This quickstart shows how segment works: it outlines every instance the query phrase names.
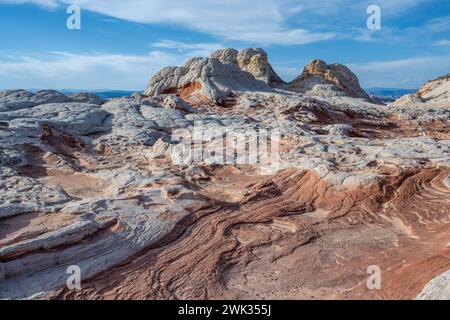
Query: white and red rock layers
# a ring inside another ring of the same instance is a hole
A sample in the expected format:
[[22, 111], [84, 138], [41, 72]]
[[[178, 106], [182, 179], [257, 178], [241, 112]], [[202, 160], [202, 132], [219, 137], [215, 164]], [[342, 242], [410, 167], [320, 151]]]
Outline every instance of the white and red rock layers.
[[[235, 50], [228, 49], [214, 52], [209, 58], [193, 58], [180, 68], [166, 68], [151, 78], [146, 93], [105, 101], [88, 94], [66, 96], [53, 90], [34, 93], [22, 90], [0, 92], [0, 298], [85, 299], [424, 299], [449, 298], [448, 273], [450, 266], [450, 111], [448, 107], [449, 76], [429, 82], [412, 98], [404, 98], [388, 106], [372, 103], [349, 68], [316, 60], [308, 64], [301, 76], [289, 84], [283, 82], [270, 66], [266, 53], [260, 49]], [[191, 163], [176, 166], [170, 157], [177, 144], [172, 138], [176, 130], [191, 130], [198, 121], [205, 126], [209, 137], [221, 136], [224, 131], [262, 129], [280, 132], [280, 167], [268, 172], [257, 165]], [[67, 268], [73, 265], [80, 267], [82, 274], [81, 291], [66, 288]], [[381, 286], [378, 291], [367, 288], [369, 266], [378, 266], [381, 271]]]

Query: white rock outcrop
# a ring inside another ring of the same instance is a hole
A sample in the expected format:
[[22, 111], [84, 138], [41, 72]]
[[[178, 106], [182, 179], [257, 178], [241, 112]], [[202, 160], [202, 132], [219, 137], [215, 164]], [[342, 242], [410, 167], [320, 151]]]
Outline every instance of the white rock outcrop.
[[7, 90], [0, 93], [0, 112], [6, 111], [10, 111], [33, 107], [38, 105], [54, 103], [62, 103], [71, 102], [90, 103], [98, 105], [102, 104], [102, 99], [94, 94], [86, 93], [80, 93], [68, 95], [63, 94], [54, 90], [42, 90], [35, 93], [20, 89], [15, 90]]
[[450, 270], [430, 281], [427, 285], [418, 296], [416, 300], [446, 300], [446, 301], [450, 300]]
[[394, 102], [392, 105], [402, 107], [409, 107], [413, 106], [418, 107], [429, 107], [446, 108], [450, 108], [450, 73], [448, 75], [429, 81], [422, 86], [416, 93], [410, 94], [403, 96]]
[[276, 86], [285, 83], [276, 73], [269, 62], [268, 56], [266, 52], [262, 49], [258, 48], [248, 48], [240, 51], [237, 56], [237, 64], [241, 69], [250, 73], [257, 79], [265, 82], [271, 86]]
[[362, 89], [356, 76], [349, 68], [343, 65], [336, 63], [328, 65], [324, 61], [316, 59], [312, 61], [305, 66], [303, 73], [289, 84], [288, 89], [298, 92], [303, 93], [310, 91], [321, 93], [331, 95], [325, 91], [339, 91], [333, 95], [339, 95], [340, 92], [350, 97], [370, 100], [369, 95]]
[[281, 82], [281, 79], [277, 76], [268, 62], [267, 55], [262, 49], [247, 49], [240, 52], [234, 49], [224, 49], [213, 52], [209, 58], [196, 58], [190, 59], [183, 67], [173, 67], [165, 68], [160, 71], [150, 79], [145, 94], [149, 96], [155, 96], [163, 94], [172, 94], [176, 93], [182, 97], [188, 96], [194, 93], [199, 94], [215, 102], [221, 103], [235, 93], [244, 92], [271, 92], [272, 90], [269, 84]]
[[250, 73], [244, 72], [235, 64], [231, 63], [223, 63], [216, 59], [212, 58], [192, 58], [184, 66], [177, 68], [172, 67], [163, 69], [150, 79], [145, 95], [154, 96], [165, 94], [178, 94], [182, 97], [186, 97], [193, 93], [200, 94], [211, 100], [220, 104], [228, 98], [232, 97], [234, 92], [263, 91], [272, 91], [270, 87], [262, 81], [255, 79]]

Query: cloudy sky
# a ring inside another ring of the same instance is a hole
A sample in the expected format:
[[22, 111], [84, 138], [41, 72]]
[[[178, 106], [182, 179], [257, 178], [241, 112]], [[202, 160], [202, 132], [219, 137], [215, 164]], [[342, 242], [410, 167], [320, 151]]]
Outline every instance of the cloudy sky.
[[[450, 72], [450, 1], [445, 0], [254, 0], [25, 0], [0, 0], [0, 88], [111, 89], [142, 90], [152, 74], [164, 66], [181, 64], [190, 56], [205, 56], [213, 50], [225, 47], [262, 47], [267, 51], [276, 70], [286, 80], [291, 80], [300, 73], [306, 63], [315, 58], [346, 64], [358, 75], [364, 87], [418, 88], [425, 81]], [[81, 30], [69, 30], [66, 26], [68, 4], [80, 5], [81, 11]], [[382, 30], [369, 30], [366, 23], [368, 16], [367, 9], [373, 3], [381, 8]]]

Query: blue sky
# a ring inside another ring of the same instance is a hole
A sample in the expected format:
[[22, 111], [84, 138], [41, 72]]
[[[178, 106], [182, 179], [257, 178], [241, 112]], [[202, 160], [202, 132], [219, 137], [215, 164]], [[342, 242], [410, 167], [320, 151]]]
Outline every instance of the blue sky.
[[[281, 77], [288, 81], [300, 74], [305, 64], [315, 58], [346, 64], [357, 74], [364, 87], [417, 88], [426, 81], [450, 72], [450, 1], [444, 0], [258, 0], [82, 0], [0, 0], [0, 88], [50, 88], [143, 90], [150, 76], [163, 66], [183, 64], [190, 56], [206, 56], [210, 51], [225, 47], [263, 47], [269, 54], [271, 62]], [[381, 7], [382, 30], [367, 30], [367, 8], [371, 3]], [[67, 30], [67, 8], [71, 3], [81, 6], [81, 30]]]

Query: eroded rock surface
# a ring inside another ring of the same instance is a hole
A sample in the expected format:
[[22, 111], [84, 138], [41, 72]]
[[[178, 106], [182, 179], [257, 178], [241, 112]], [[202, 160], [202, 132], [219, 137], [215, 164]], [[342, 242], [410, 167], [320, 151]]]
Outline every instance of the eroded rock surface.
[[370, 99], [369, 95], [362, 89], [356, 76], [349, 68], [343, 65], [336, 63], [328, 65], [323, 60], [314, 60], [305, 66], [302, 74], [290, 83], [289, 88], [291, 90], [304, 93], [310, 91], [317, 92], [328, 91], [332, 94], [337, 95], [340, 93], [347, 95], [354, 98]]
[[[155, 96], [163, 94], [172, 94], [176, 93], [182, 97], [187, 97], [194, 93], [205, 96], [204, 97], [220, 104], [232, 97], [234, 93], [252, 91], [273, 91], [264, 81], [256, 79], [250, 72], [243, 71], [236, 63], [237, 53], [235, 50], [225, 50], [213, 53], [211, 57], [207, 58], [191, 58], [183, 67], [169, 67], [162, 70], [152, 77], [149, 82], [145, 94], [149, 96]], [[264, 78], [262, 70], [257, 72]], [[252, 68], [249, 61], [246, 67]]]
[[393, 103], [393, 105], [403, 107], [408, 107], [412, 106], [416, 107], [441, 108], [450, 108], [450, 73], [448, 75], [429, 81], [420, 88], [416, 93], [412, 94], [406, 95], [402, 97]]
[[268, 84], [272, 86], [281, 84], [283, 81], [276, 73], [269, 62], [268, 56], [266, 52], [259, 48], [248, 48], [240, 51], [237, 56], [237, 63], [241, 69], [250, 73], [258, 80], [262, 80]]
[[419, 300], [450, 300], [450, 271], [448, 271], [443, 274], [437, 277], [430, 282], [424, 289], [417, 298]]
[[[50, 90], [35, 94], [22, 90], [0, 92], [0, 298], [85, 299], [252, 299], [271, 298], [310, 299], [431, 299], [448, 296], [447, 273], [450, 265], [450, 110], [444, 107], [426, 108], [421, 104], [382, 106], [369, 101], [352, 73], [340, 66], [318, 64], [297, 83], [300, 92], [288, 91], [273, 71], [264, 52], [254, 49], [240, 51], [227, 49], [213, 53], [211, 57], [191, 59], [184, 67], [164, 69], [151, 79], [146, 93], [103, 102], [89, 95], [64, 95]], [[224, 132], [260, 131], [279, 132], [279, 141], [278, 166], [268, 168], [255, 163], [235, 164], [235, 155], [183, 163], [174, 163], [174, 156], [179, 156], [183, 139], [199, 124], [204, 128], [202, 145], [219, 145]], [[74, 292], [66, 287], [67, 267], [79, 266], [82, 274], [82, 289]], [[439, 80], [421, 88], [420, 99], [445, 100], [439, 88], [446, 83]], [[378, 266], [382, 272], [381, 290], [369, 290], [367, 284], [369, 266]]]

